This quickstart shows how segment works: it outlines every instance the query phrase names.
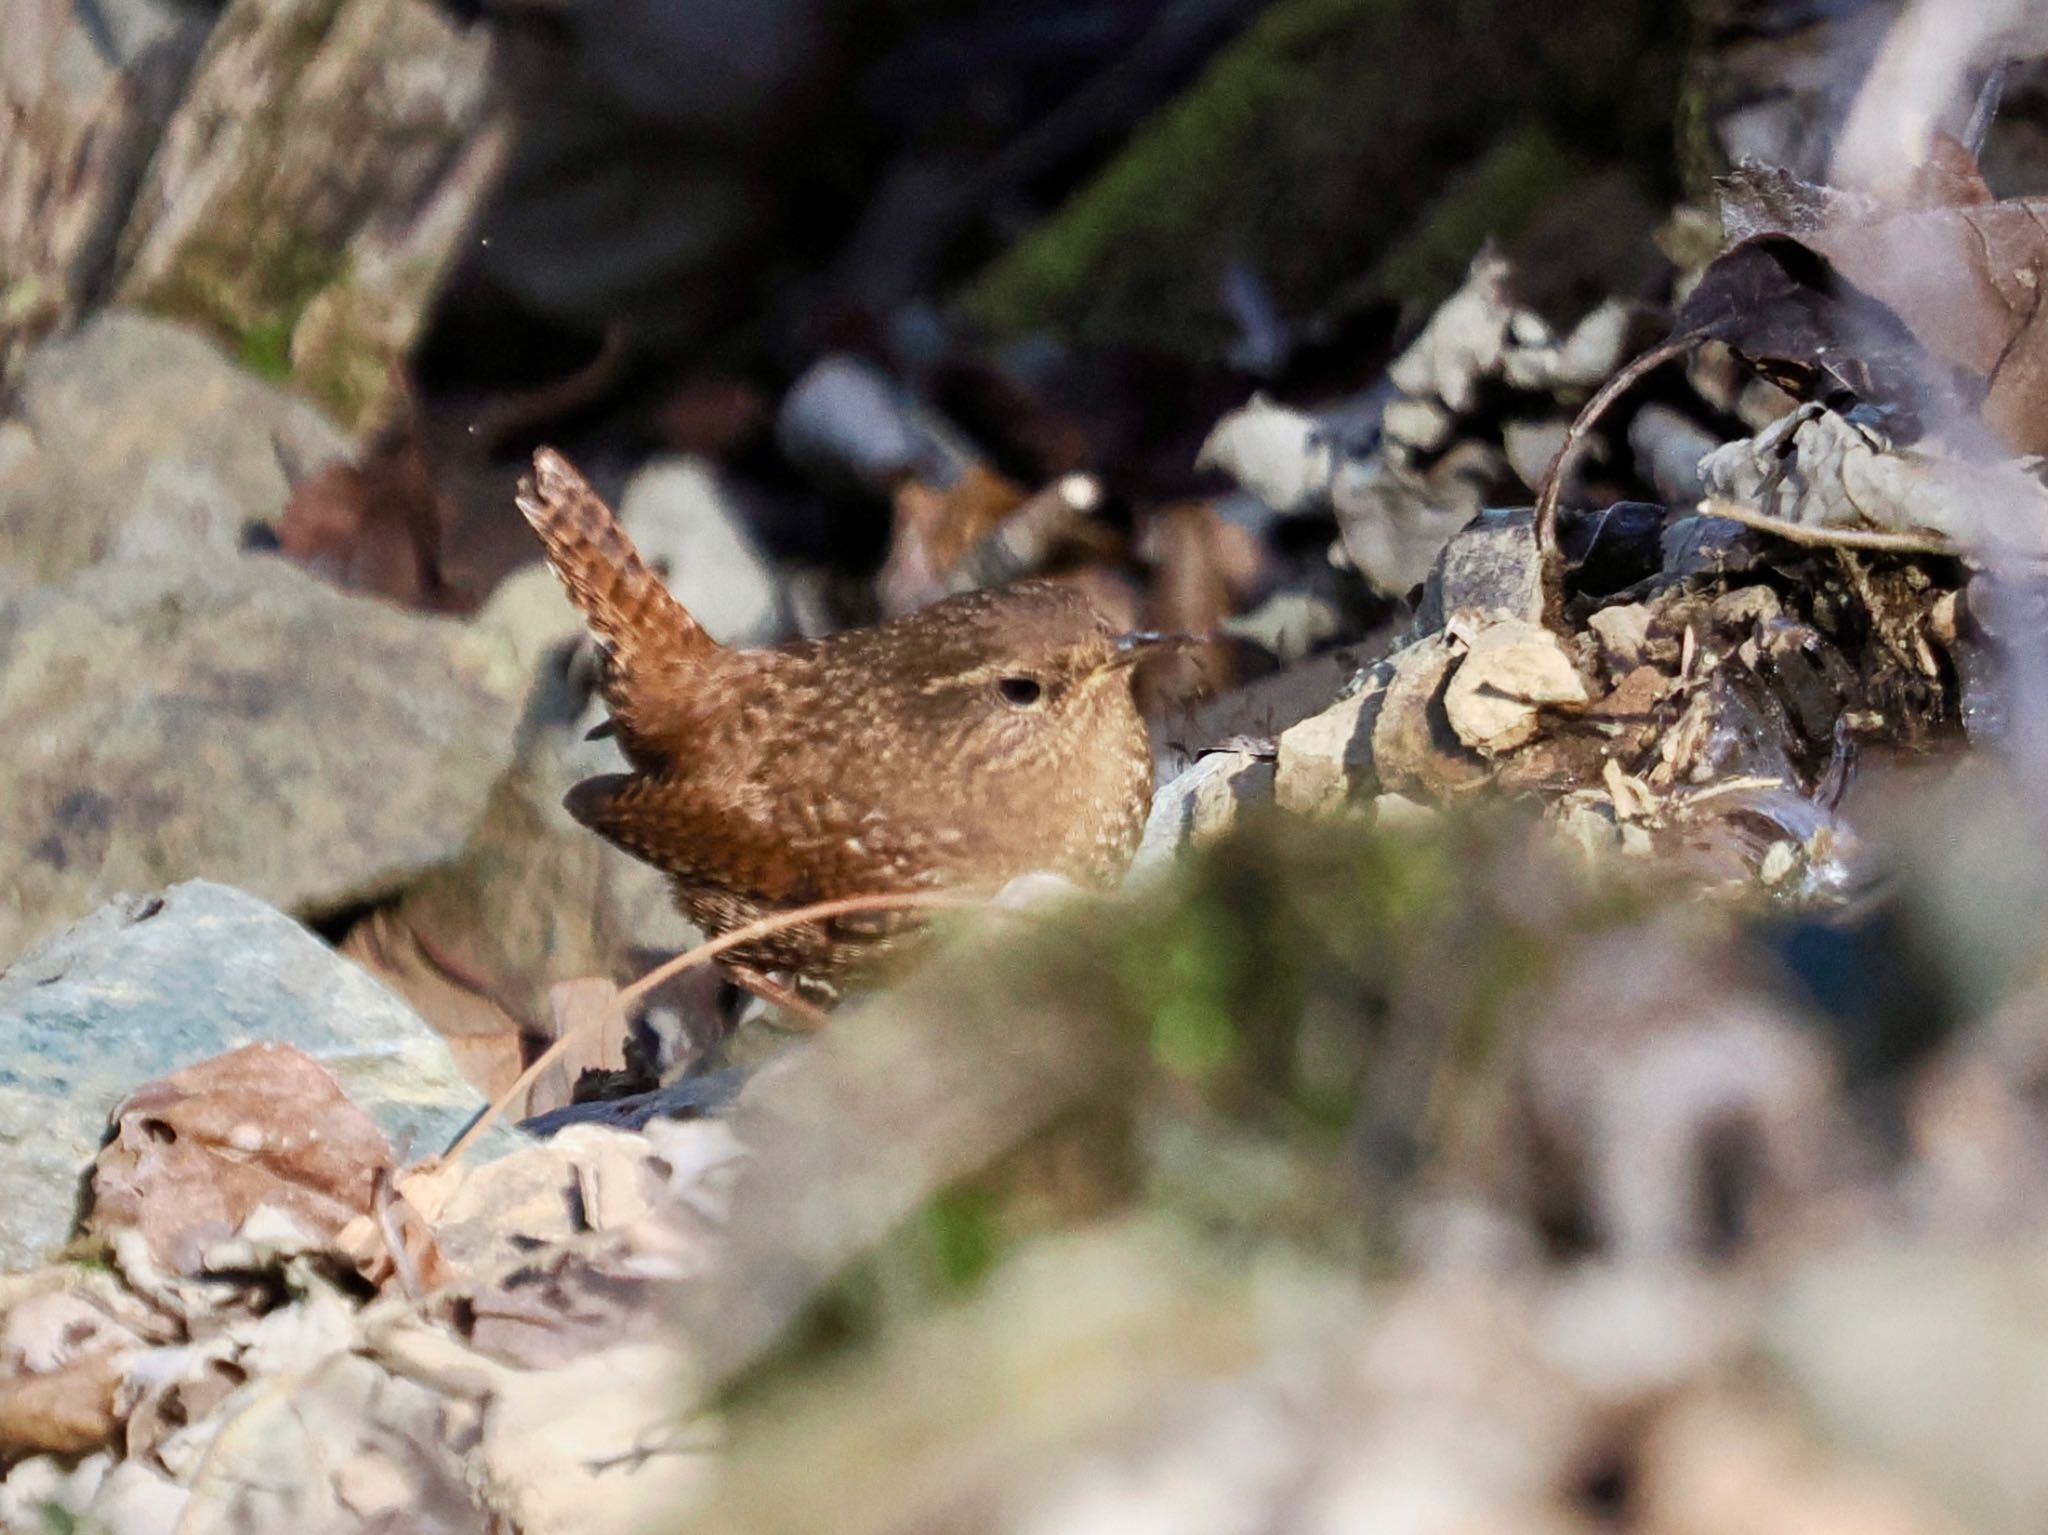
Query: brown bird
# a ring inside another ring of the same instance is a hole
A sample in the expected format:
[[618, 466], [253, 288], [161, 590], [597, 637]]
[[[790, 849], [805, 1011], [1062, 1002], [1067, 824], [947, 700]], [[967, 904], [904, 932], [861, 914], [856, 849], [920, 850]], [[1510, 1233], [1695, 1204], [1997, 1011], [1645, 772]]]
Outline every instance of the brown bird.
[[[1117, 635], [1079, 592], [1044, 580], [959, 595], [885, 624], [764, 649], [734, 650], [715, 643], [636, 552], [610, 509], [561, 455], [543, 448], [517, 502], [604, 653], [603, 694], [630, 772], [586, 779], [565, 800], [578, 821], [669, 876], [680, 910], [713, 936], [769, 913], [841, 896], [961, 887], [991, 888], [1027, 872], [1049, 871], [1098, 888], [1120, 879], [1135, 852], [1150, 803], [1153, 765], [1146, 730], [1131, 693], [1132, 667], [1164, 642], [1158, 635]], [[836, 919], [789, 930], [729, 952], [727, 968], [749, 990], [786, 1000], [770, 973], [826, 986], [860, 972], [894, 948], [916, 923], [895, 915]]]

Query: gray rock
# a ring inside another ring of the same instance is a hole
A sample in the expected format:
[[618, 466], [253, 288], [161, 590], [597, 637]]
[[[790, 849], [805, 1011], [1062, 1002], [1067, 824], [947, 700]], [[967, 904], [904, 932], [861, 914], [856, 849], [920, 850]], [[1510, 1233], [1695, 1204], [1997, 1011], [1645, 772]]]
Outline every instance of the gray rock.
[[1361, 462], [1346, 460], [1338, 466], [1331, 493], [1343, 548], [1350, 562], [1375, 588], [1390, 595], [1404, 596], [1425, 580], [1443, 546], [1483, 508], [1483, 490], [1504, 466], [1496, 449], [1473, 439], [1459, 442], [1425, 472], [1380, 456]]
[[1446, 543], [1429, 574], [1418, 609], [1413, 632], [1419, 636], [1439, 631], [1450, 615], [1466, 608], [1496, 616], [1540, 622], [1543, 608], [1543, 581], [1531, 510], [1484, 511]]
[[0, 448], [0, 565], [16, 565], [44, 581], [62, 580], [85, 566], [112, 558], [192, 560], [221, 557], [237, 549], [247, 524], [272, 522], [282, 513], [294, 482], [349, 452], [349, 443], [314, 407], [247, 373], [196, 333], [139, 314], [109, 310], [77, 332], [45, 343], [24, 364], [15, 413], [31, 444]]
[[621, 521], [644, 555], [661, 570], [671, 591], [717, 641], [741, 646], [771, 643], [786, 632], [775, 572], [753, 541], [731, 491], [709, 466], [691, 458], [666, 458], [648, 463], [630, 482], [620, 502]]
[[[484, 1105], [457, 1072], [445, 1045], [410, 1008], [288, 918], [245, 892], [193, 880], [153, 897], [116, 899], [0, 973], [0, 1271], [26, 1267], [68, 1236], [82, 1182], [116, 1105], [134, 1089], [160, 1076], [254, 1041], [286, 1042], [320, 1059], [399, 1147], [418, 1157], [443, 1148]], [[518, 1143], [493, 1131], [500, 1148]]]
[[1275, 767], [1270, 758], [1247, 751], [1221, 750], [1206, 754], [1157, 790], [1140, 846], [1128, 876], [1135, 881], [1150, 878], [1169, 867], [1173, 859], [1185, 849], [1223, 835], [1235, 825], [1247, 807], [1268, 806], [1273, 802]]
[[239, 557], [201, 569], [110, 563], [0, 608], [0, 962], [118, 892], [198, 875], [231, 881], [296, 914], [314, 914], [388, 896], [462, 846], [511, 755], [522, 679], [497, 636], [333, 590], [279, 558]]
[[1379, 687], [1364, 686], [1351, 690], [1325, 710], [1286, 729], [1279, 737], [1274, 788], [1276, 801], [1283, 810], [1312, 816], [1334, 814], [1370, 798], [1378, 786], [1373, 767], [1373, 733], [1384, 694], [1383, 678]]
[[784, 396], [777, 418], [776, 441], [793, 461], [822, 478], [854, 484], [884, 495], [897, 478], [910, 472], [940, 484], [951, 483], [971, 459], [949, 426], [939, 421], [885, 372], [858, 358], [832, 353], [815, 363]]
[[[578, 976], [623, 973], [642, 950], [677, 951], [703, 939], [676, 911], [664, 875], [605, 842], [571, 817], [561, 802], [569, 789], [584, 778], [626, 769], [615, 740], [587, 738], [606, 713], [588, 688], [589, 669], [569, 662], [565, 647], [584, 631], [551, 572], [537, 565], [504, 581], [476, 622], [505, 636], [529, 680], [514, 755], [459, 853], [409, 886], [396, 911], [404, 925], [490, 980], [490, 994], [525, 1018], [545, 1018], [551, 985]], [[437, 1017], [435, 994], [446, 982], [437, 969], [422, 990], [412, 975], [379, 971], [429, 1017]]]

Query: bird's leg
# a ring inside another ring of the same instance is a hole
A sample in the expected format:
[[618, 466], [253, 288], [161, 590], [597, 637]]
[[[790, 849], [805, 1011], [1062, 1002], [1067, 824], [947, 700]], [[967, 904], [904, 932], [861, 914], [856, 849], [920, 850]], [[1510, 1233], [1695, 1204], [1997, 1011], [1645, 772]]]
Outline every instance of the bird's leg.
[[723, 968], [727, 977], [738, 987], [784, 1011], [806, 1028], [814, 1030], [824, 1028], [830, 1017], [823, 1009], [801, 996], [793, 987], [785, 986], [765, 973], [747, 966], [727, 963]]

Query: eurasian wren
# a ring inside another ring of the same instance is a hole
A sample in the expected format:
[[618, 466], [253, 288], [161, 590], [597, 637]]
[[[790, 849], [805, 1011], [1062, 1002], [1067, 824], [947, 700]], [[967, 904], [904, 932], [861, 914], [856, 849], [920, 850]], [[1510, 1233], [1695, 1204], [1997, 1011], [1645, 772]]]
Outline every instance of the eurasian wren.
[[[712, 935], [772, 912], [845, 895], [998, 885], [1025, 872], [1048, 871], [1097, 887], [1119, 879], [1135, 852], [1150, 803], [1153, 759], [1129, 681], [1154, 636], [1117, 636], [1078, 591], [1043, 580], [958, 595], [888, 623], [764, 649], [734, 650], [715, 643], [640, 557], [610, 509], [563, 457], [543, 448], [517, 502], [605, 655], [603, 694], [630, 772], [587, 779], [565, 801], [578, 821], [669, 876], [679, 908]], [[735, 969], [829, 982], [866, 967], [913, 924], [901, 918], [847, 917], [786, 931], [729, 953]]]

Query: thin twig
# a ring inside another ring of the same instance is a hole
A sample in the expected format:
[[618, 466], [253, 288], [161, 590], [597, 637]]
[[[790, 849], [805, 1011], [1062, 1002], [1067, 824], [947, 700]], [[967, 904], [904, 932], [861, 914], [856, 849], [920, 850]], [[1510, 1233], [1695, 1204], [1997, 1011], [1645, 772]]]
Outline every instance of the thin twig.
[[1803, 546], [1887, 553], [1920, 554], [1962, 557], [1963, 551], [1952, 541], [1940, 535], [1822, 526], [1791, 521], [1762, 513], [1723, 498], [1709, 497], [1697, 508], [1701, 514], [1731, 521]]
[[978, 910], [989, 909], [987, 897], [958, 891], [929, 891], [866, 895], [838, 898], [765, 916], [734, 929], [662, 964], [620, 992], [619, 1004], [629, 1008], [661, 984], [697, 964], [749, 942], [794, 927], [837, 916], [869, 912], [932, 909]]
[[781, 931], [837, 916], [866, 912], [924, 909], [991, 909], [985, 899], [962, 893], [925, 891], [845, 897], [770, 914], [731, 930], [669, 960], [618, 992], [607, 1010], [558, 1036], [525, 1070], [513, 1084], [484, 1110], [443, 1154], [442, 1162], [458, 1160], [567, 1048], [589, 1030], [612, 1020], [614, 1007], [620, 1015], [629, 1015], [632, 1008], [666, 980], [735, 948]]
[[402, 1290], [408, 1300], [417, 1300], [425, 1291], [418, 1268], [406, 1244], [402, 1225], [398, 1217], [391, 1173], [389, 1166], [379, 1166], [373, 1182], [372, 1208], [377, 1228], [383, 1239]]
[[1548, 471], [1539, 492], [1534, 513], [1534, 532], [1543, 581], [1546, 621], [1554, 630], [1560, 626], [1563, 604], [1563, 559], [1555, 527], [1564, 476], [1588, 435], [1621, 395], [1658, 367], [1686, 355], [1704, 339], [1701, 333], [1693, 332], [1671, 338], [1641, 354], [1609, 378], [1578, 413]]

